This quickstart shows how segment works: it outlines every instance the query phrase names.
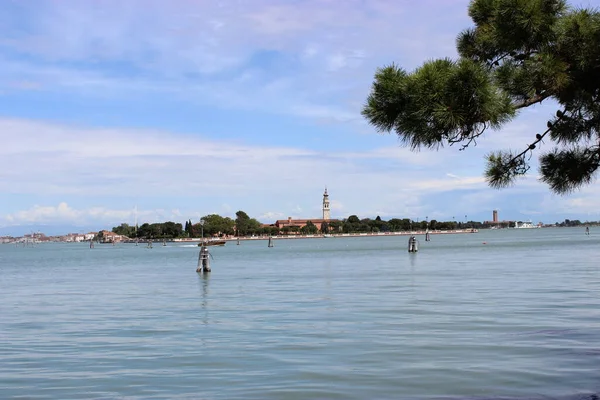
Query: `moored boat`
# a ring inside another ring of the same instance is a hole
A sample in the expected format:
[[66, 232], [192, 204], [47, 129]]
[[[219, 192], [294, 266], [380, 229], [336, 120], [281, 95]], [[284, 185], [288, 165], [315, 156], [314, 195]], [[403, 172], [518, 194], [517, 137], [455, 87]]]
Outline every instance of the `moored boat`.
[[205, 240], [205, 241], [198, 243], [198, 247], [201, 247], [202, 245], [209, 246], [223, 246], [227, 243], [226, 242], [225, 240]]

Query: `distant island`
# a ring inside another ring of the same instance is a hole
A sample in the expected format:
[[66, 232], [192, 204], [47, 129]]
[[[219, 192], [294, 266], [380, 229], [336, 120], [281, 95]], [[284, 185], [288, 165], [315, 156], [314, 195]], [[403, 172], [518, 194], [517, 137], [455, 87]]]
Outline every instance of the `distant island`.
[[392, 218], [386, 221], [379, 216], [361, 219], [355, 214], [342, 219], [332, 219], [330, 197], [326, 186], [322, 196], [322, 214], [318, 217], [297, 219], [290, 217], [267, 224], [262, 223], [241, 210], [237, 211], [234, 218], [226, 217], [216, 214], [205, 215], [194, 224], [190, 218], [182, 224], [172, 221], [137, 224], [137, 213], [135, 225], [123, 223], [108, 230], [101, 230], [97, 232], [79, 233], [72, 233], [56, 236], [47, 236], [40, 232], [18, 237], [0, 237], [0, 243], [69, 242], [95, 241], [101, 243], [153, 241], [217, 239], [268, 237], [272, 236], [293, 238], [319, 235], [372, 235], [382, 233], [394, 234], [417, 233], [456, 233], [475, 232], [482, 229], [499, 229], [521, 227], [568, 227], [584, 225], [595, 226], [599, 222], [584, 222], [566, 219], [560, 223], [545, 225], [540, 222], [534, 225], [531, 221], [500, 220], [498, 210], [492, 210], [492, 220], [482, 222], [467, 220], [467, 214], [464, 219], [454, 217], [446, 222], [429, 219]]
[[[7, 236], [0, 237], [0, 243], [80, 242], [93, 241], [108, 243], [139, 241], [173, 241], [197, 240], [202, 237], [227, 239], [278, 236], [295, 237], [321, 235], [348, 235], [399, 234], [411, 232], [453, 233], [453, 231], [465, 232], [471, 230], [513, 228], [515, 225], [504, 225], [490, 221], [479, 222], [475, 221], [458, 222], [454, 220], [450, 221], [424, 220], [414, 220], [407, 218], [393, 218], [386, 221], [379, 217], [359, 219], [355, 214], [341, 220], [335, 219], [320, 224], [319, 228], [310, 220], [296, 220], [290, 219], [281, 221], [297, 221], [296, 225], [287, 224], [281, 228], [274, 224], [264, 224], [249, 216], [244, 211], [238, 211], [235, 219], [214, 214], [207, 215], [201, 218], [202, 222], [194, 223], [190, 220], [180, 223], [170, 221], [158, 223], [144, 223], [138, 227], [124, 223], [111, 229], [85, 233], [69, 233], [64, 235], [48, 236], [40, 232], [24, 235], [19, 237]], [[566, 219], [562, 222], [539, 225], [543, 228], [558, 227], [600, 226], [600, 221], [585, 221]]]

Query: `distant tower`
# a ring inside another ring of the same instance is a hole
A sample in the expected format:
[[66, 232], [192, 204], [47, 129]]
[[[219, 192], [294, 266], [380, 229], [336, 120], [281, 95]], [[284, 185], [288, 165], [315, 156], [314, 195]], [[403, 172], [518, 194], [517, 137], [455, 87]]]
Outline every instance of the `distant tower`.
[[493, 210], [493, 222], [497, 223], [498, 221], [498, 212], [497, 210]]
[[326, 187], [323, 196], [323, 220], [330, 220], [330, 206], [329, 197], [327, 192], [327, 188]]

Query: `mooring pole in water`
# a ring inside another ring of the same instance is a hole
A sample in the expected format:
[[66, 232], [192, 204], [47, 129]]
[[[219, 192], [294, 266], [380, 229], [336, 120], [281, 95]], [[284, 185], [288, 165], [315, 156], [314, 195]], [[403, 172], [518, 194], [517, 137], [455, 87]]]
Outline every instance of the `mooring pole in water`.
[[411, 236], [409, 239], [408, 244], [408, 252], [413, 253], [419, 252], [418, 251], [418, 243], [415, 236]]
[[269, 237], [268, 246], [269, 247], [274, 247], [273, 241], [272, 237]]
[[200, 250], [199, 255], [198, 261], [197, 268], [196, 272], [209, 272], [211, 271], [210, 264], [210, 258], [209, 260], [210, 255], [207, 246], [203, 245]]
[[200, 248], [198, 259], [196, 272], [201, 272], [202, 270], [202, 263], [203, 247]]

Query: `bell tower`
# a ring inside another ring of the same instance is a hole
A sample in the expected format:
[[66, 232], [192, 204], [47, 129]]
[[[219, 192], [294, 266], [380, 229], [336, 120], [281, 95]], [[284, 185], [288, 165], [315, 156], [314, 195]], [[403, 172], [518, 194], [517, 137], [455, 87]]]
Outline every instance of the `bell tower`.
[[326, 187], [323, 196], [323, 209], [322, 207], [323, 215], [323, 220], [330, 220], [330, 207], [329, 196]]

